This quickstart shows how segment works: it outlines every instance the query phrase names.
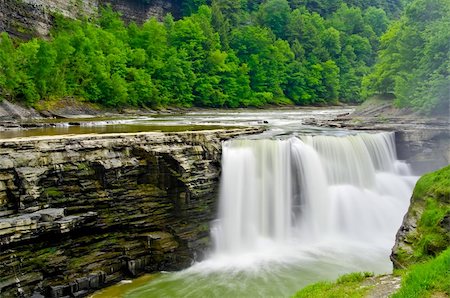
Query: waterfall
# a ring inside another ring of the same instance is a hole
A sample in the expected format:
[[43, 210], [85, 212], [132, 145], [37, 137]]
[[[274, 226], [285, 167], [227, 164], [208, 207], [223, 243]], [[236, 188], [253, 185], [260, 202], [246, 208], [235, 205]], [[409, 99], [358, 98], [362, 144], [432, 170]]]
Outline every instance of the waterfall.
[[363, 134], [338, 136], [304, 136], [279, 139], [232, 140], [223, 143], [221, 187], [218, 218], [213, 223], [211, 232], [216, 245], [209, 257], [182, 272], [162, 276], [159, 280], [136, 292], [135, 297], [290, 297], [303, 286], [322, 280], [333, 280], [345, 273], [366, 271], [378, 274], [392, 272], [392, 264], [389, 259], [391, 249], [394, 244], [396, 232], [408, 207], [414, 183], [417, 178], [410, 176], [408, 164], [397, 160], [393, 133]]
[[222, 161], [223, 168], [219, 206], [219, 215], [212, 232], [216, 244], [215, 252], [219, 254], [236, 254], [257, 251], [271, 244], [308, 243], [319, 243], [331, 240], [344, 242], [349, 241], [393, 245], [396, 231], [401, 224], [402, 216], [407, 208], [414, 181], [410, 176], [409, 167], [404, 163], [396, 159], [394, 133], [364, 134], [343, 137], [331, 136], [307, 136], [295, 137], [285, 140], [232, 140], [224, 143]]

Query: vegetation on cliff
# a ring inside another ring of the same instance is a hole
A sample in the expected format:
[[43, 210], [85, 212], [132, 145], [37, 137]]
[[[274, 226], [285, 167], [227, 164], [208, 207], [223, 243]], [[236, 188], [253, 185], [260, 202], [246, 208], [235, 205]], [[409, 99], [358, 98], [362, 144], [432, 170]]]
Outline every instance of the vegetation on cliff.
[[396, 267], [402, 268], [410, 266], [412, 264], [428, 260], [433, 258], [450, 246], [450, 165], [435, 172], [424, 175], [417, 183], [412, 198], [411, 205], [402, 228], [406, 231], [404, 233], [401, 229], [399, 235], [400, 244], [399, 242], [394, 249], [392, 259], [394, 260]]
[[[444, 293], [450, 296], [450, 165], [435, 172], [427, 174], [420, 178], [415, 187], [410, 208], [397, 237], [397, 242], [394, 248], [392, 257], [395, 267], [404, 268], [395, 273], [403, 276], [401, 288], [392, 297], [396, 298], [413, 297], [429, 297], [433, 294]], [[363, 283], [367, 274], [353, 273], [342, 277], [336, 283], [322, 282], [309, 286], [299, 291], [295, 297], [364, 297], [370, 290], [370, 286], [365, 286]]]
[[361, 101], [361, 81], [375, 62], [380, 37], [388, 27], [389, 17], [397, 14], [401, 6], [399, 1], [378, 1], [379, 5], [369, 6], [361, 1], [337, 1], [332, 5], [325, 1], [300, 1], [272, 0], [255, 2], [215, 0], [208, 6], [199, 6], [203, 1], [192, 1], [191, 6], [198, 9], [195, 13], [176, 21], [169, 15], [161, 22], [151, 19], [141, 26], [134, 24], [125, 25], [116, 13], [107, 8], [102, 10], [100, 18], [95, 20], [68, 20], [59, 17], [49, 40], [33, 39], [27, 42], [13, 41], [4, 32], [0, 38], [0, 89], [3, 97], [12, 97], [33, 106], [40, 100], [67, 97], [74, 97], [107, 106], [182, 106], [229, 107], [262, 106], [268, 104], [333, 104], [339, 101], [356, 102]]
[[440, 296], [438, 294], [450, 296], [450, 248], [448, 248], [437, 257], [427, 262], [414, 265], [404, 274], [404, 279], [402, 283], [402, 286], [399, 291], [392, 296], [392, 298], [426, 297], [432, 297], [434, 293], [436, 298]]

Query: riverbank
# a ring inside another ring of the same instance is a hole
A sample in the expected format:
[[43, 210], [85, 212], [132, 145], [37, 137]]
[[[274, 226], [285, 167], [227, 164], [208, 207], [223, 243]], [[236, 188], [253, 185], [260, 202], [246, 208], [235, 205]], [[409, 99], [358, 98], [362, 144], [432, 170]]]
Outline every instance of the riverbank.
[[388, 131], [417, 129], [422, 127], [439, 130], [448, 127], [450, 119], [447, 111], [441, 111], [441, 114], [431, 115], [423, 115], [408, 109], [396, 109], [391, 98], [374, 97], [367, 100], [358, 106], [337, 105], [333, 106], [267, 106], [263, 108], [247, 108], [225, 109], [168, 107], [159, 109], [139, 108], [132, 108], [116, 109], [102, 107], [91, 103], [83, 102], [73, 99], [68, 99], [51, 102], [40, 105], [38, 109], [30, 108], [5, 100], [0, 101], [0, 127], [6, 128], [25, 128], [40, 127], [68, 119], [78, 123], [90, 119], [113, 119], [144, 116], [163, 116], [176, 114], [180, 115], [192, 112], [242, 112], [272, 110], [288, 111], [293, 110], [302, 110], [345, 109], [349, 111], [336, 115], [331, 119], [317, 119], [313, 117], [306, 120], [303, 124], [322, 127], [342, 128], [351, 130]]
[[423, 128], [441, 130], [449, 127], [449, 114], [450, 110], [441, 112], [440, 114], [426, 115], [421, 114], [409, 109], [400, 109], [395, 107], [393, 99], [378, 97], [374, 97], [364, 102], [360, 105], [355, 107], [354, 112], [344, 115], [339, 115], [335, 118], [330, 120], [318, 121], [314, 119], [310, 119], [306, 124], [324, 127], [331, 127], [348, 129], [353, 130], [376, 131], [389, 131], [410, 130]]

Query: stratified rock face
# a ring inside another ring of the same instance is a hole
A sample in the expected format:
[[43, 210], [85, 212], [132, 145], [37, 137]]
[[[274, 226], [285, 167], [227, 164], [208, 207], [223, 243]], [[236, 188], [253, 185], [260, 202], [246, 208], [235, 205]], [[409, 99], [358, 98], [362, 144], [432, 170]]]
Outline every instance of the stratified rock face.
[[77, 18], [83, 16], [91, 16], [96, 14], [98, 10], [98, 0], [63, 1], [65, 0], [0, 0], [0, 32], [5, 31], [13, 36], [16, 36], [23, 39], [27, 39], [34, 36], [47, 36], [53, 23], [53, 14], [57, 13], [70, 18]]
[[114, 10], [120, 12], [124, 19], [129, 22], [133, 21], [137, 23], [142, 23], [152, 17], [162, 19], [167, 13], [171, 13], [176, 17], [180, 16], [180, 8], [176, 1], [151, 0], [147, 1], [143, 0], [73, 0], [69, 1], [65, 0], [0, 0], [0, 32], [5, 31], [14, 36], [24, 39], [28, 39], [35, 36], [47, 36], [53, 24], [53, 15], [57, 13], [69, 18], [92, 17], [97, 16], [99, 7], [110, 4]]
[[396, 146], [399, 159], [405, 160], [410, 163], [413, 169], [416, 174], [421, 174], [438, 169], [443, 166], [450, 164], [450, 131], [448, 122], [438, 125], [418, 126], [412, 129], [403, 130], [396, 132]]
[[110, 4], [114, 10], [120, 12], [125, 21], [130, 22], [134, 22], [140, 24], [144, 22], [152, 17], [156, 17], [157, 19], [162, 20], [167, 13], [171, 13], [175, 18], [179, 18], [181, 16], [181, 12], [180, 1], [149, 0], [98, 0], [103, 5]]
[[187, 266], [209, 246], [209, 223], [215, 216], [216, 196], [220, 171], [221, 141], [239, 135], [259, 132], [258, 128], [188, 133], [154, 133], [74, 136], [0, 140], [0, 264], [0, 297], [15, 297], [22, 291], [28, 295], [37, 290], [46, 296], [56, 297], [84, 295], [96, 289], [129, 276], [160, 270], [176, 270]]

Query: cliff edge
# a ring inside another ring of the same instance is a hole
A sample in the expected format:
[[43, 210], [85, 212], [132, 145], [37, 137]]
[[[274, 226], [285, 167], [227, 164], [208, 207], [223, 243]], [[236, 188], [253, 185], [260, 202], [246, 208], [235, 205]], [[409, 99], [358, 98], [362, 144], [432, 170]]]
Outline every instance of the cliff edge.
[[30, 297], [33, 292], [49, 297], [79, 297], [125, 278], [134, 277], [146, 272], [166, 270], [177, 270], [187, 267], [209, 247], [209, 223], [215, 216], [218, 182], [220, 173], [221, 141], [240, 135], [258, 133], [260, 129], [251, 128], [179, 133], [141, 133], [90, 135], [74, 135], [0, 140], [0, 264], [0, 297]]

